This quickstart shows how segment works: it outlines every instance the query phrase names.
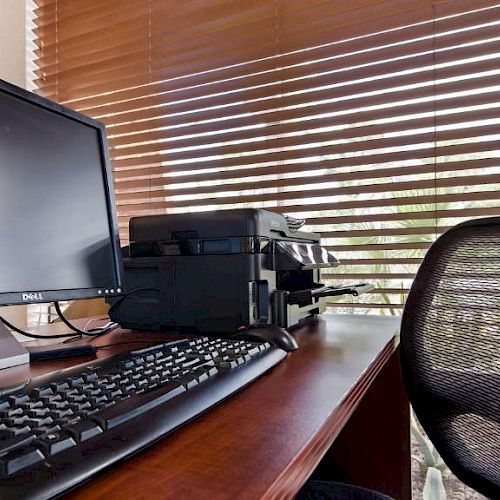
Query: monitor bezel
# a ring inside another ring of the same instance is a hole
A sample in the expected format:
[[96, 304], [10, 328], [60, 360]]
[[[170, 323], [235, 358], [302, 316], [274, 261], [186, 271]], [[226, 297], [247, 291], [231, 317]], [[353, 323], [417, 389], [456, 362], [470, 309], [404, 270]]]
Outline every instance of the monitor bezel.
[[101, 169], [106, 197], [106, 203], [108, 215], [108, 224], [112, 250], [115, 282], [103, 287], [93, 288], [81, 288], [54, 290], [32, 290], [9, 292], [0, 292], [0, 306], [38, 303], [115, 296], [122, 294], [124, 276], [120, 246], [118, 221], [116, 209], [111, 165], [105, 127], [104, 123], [98, 121], [57, 103], [0, 79], [0, 93], [4, 93], [24, 101], [32, 105], [40, 107], [96, 129], [98, 133], [101, 158]]

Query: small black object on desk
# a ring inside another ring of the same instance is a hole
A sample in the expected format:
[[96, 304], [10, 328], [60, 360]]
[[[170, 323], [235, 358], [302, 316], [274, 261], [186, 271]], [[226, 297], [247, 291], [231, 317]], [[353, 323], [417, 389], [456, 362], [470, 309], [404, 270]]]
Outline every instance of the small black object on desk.
[[46, 361], [51, 360], [69, 358], [81, 356], [95, 356], [96, 352], [96, 347], [90, 344], [74, 345], [59, 344], [57, 345], [53, 345], [31, 346], [27, 347], [30, 358], [30, 362]]
[[298, 349], [298, 345], [294, 337], [285, 329], [272, 324], [263, 324], [248, 329], [232, 337], [235, 338], [249, 340], [258, 340], [268, 342], [272, 345], [288, 352], [294, 351]]

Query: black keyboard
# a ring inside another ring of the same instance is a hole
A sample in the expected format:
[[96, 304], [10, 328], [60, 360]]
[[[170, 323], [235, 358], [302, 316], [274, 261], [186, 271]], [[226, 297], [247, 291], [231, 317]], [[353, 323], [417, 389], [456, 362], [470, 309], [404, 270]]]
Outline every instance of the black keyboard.
[[199, 338], [192, 340], [182, 340], [154, 346], [107, 358], [85, 367], [72, 368], [35, 379], [20, 388], [0, 392], [0, 498], [48, 498], [66, 491], [86, 480], [104, 468], [152, 443], [235, 392], [262, 374], [285, 357], [287, 353], [266, 343], [261, 344], [240, 340]]

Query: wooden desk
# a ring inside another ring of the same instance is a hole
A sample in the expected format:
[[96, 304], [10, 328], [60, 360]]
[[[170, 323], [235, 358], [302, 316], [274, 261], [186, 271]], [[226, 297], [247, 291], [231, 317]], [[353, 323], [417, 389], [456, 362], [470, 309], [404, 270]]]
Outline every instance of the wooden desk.
[[[295, 332], [300, 349], [244, 390], [141, 453], [111, 468], [70, 494], [69, 498], [120, 498], [233, 499], [292, 498], [308, 478], [341, 480], [373, 488], [398, 498], [410, 499], [409, 407], [402, 389], [397, 353], [398, 319], [368, 316], [324, 314], [319, 321], [306, 325]], [[0, 372], [0, 386], [72, 364], [66, 361], [13, 368]], [[165, 340], [165, 335], [116, 331], [95, 342], [102, 345], [138, 339]], [[132, 343], [99, 352], [100, 356], [136, 347]]]

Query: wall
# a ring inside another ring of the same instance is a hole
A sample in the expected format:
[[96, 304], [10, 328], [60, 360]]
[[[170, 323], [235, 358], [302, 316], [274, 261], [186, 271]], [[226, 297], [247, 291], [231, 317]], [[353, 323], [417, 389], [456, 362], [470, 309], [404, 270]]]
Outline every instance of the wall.
[[[0, 0], [0, 79], [2, 79], [22, 87], [26, 87], [26, 9], [25, 0]], [[22, 328], [26, 328], [27, 317], [26, 306], [0, 308], [0, 313], [16, 325]]]
[[22, 87], [26, 87], [26, 7], [25, 0], [0, 0], [0, 78]]

